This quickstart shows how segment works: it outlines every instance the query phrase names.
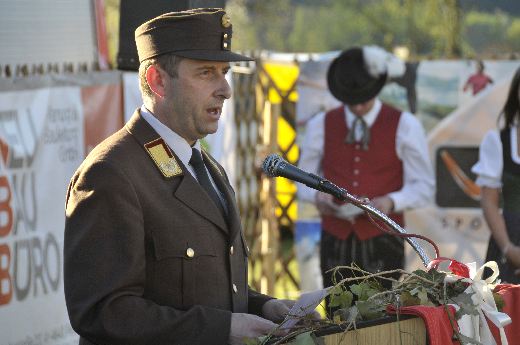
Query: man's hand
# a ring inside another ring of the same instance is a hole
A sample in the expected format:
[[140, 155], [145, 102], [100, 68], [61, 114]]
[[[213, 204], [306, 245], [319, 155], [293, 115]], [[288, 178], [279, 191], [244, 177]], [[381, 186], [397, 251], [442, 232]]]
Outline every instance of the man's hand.
[[370, 205], [379, 210], [385, 214], [389, 214], [393, 211], [394, 205], [393, 200], [388, 196], [382, 196], [380, 197], [376, 197], [370, 200]]
[[[507, 259], [510, 265], [514, 266], [518, 269], [520, 269], [520, 247], [513, 244], [512, 243], [508, 249], [507, 248], [507, 253], [505, 253]], [[517, 269], [515, 272], [516, 275], [516, 271], [519, 271]]]
[[231, 323], [229, 341], [230, 345], [240, 345], [244, 344], [244, 338], [254, 338], [269, 334], [277, 325], [271, 321], [265, 319], [255, 315], [243, 313], [232, 313], [231, 318]]
[[[264, 317], [274, 322], [279, 323], [283, 321], [295, 303], [296, 301], [292, 300], [282, 299], [272, 299], [265, 303], [262, 308], [262, 313]], [[310, 312], [311, 318], [317, 320], [321, 319], [321, 315], [315, 310]]]
[[316, 194], [315, 203], [317, 208], [320, 213], [320, 214], [327, 215], [335, 215], [340, 207], [340, 205], [334, 202], [334, 198], [332, 195], [321, 192], [317, 192]]
[[262, 308], [262, 313], [265, 318], [274, 322], [279, 323], [283, 321], [290, 310], [295, 303], [295, 300], [279, 299], [271, 299], [264, 304]]

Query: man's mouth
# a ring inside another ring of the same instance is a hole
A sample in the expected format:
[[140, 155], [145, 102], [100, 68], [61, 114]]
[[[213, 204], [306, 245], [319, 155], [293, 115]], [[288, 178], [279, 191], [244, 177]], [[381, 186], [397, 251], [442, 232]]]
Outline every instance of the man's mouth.
[[215, 116], [219, 116], [221, 114], [222, 108], [220, 107], [210, 107], [212, 108], [207, 108], [207, 112], [211, 115]]

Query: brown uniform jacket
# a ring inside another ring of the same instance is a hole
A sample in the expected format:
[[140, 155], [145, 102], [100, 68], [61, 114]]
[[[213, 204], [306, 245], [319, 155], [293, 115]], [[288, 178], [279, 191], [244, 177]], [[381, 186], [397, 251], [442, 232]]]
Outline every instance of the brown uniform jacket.
[[145, 148], [146, 144], [158, 139], [158, 135], [137, 111], [123, 128], [96, 147], [87, 157], [72, 178], [67, 195], [64, 252], [64, 279], [66, 303], [72, 327], [80, 336], [80, 344], [115, 345], [145, 344], [220, 345], [227, 344], [229, 335], [231, 312], [261, 314], [261, 307], [270, 297], [251, 291], [247, 283], [247, 263], [248, 249], [245, 244], [233, 191], [222, 167], [207, 154], [203, 155], [212, 177], [227, 200], [228, 210], [227, 221], [180, 160], [176, 159], [181, 170], [177, 176], [165, 177]]

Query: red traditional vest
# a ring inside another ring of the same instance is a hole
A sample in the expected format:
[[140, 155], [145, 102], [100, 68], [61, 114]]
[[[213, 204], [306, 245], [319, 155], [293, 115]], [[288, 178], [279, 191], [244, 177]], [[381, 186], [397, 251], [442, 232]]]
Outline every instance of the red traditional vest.
[[[368, 150], [363, 150], [361, 144], [357, 143], [347, 144], [345, 140], [349, 131], [343, 106], [329, 111], [325, 117], [324, 156], [322, 161], [324, 177], [356, 196], [372, 198], [378, 196], [382, 196], [401, 189], [403, 184], [403, 169], [402, 162], [396, 154], [395, 146], [397, 128], [401, 114], [399, 110], [383, 104], [376, 120], [370, 129], [370, 141]], [[371, 223], [369, 219], [364, 214], [351, 221], [331, 216], [322, 216], [322, 229], [340, 239], [347, 239], [353, 231], [359, 240], [365, 240], [385, 234]], [[403, 225], [403, 213], [394, 213], [389, 216], [400, 225]]]

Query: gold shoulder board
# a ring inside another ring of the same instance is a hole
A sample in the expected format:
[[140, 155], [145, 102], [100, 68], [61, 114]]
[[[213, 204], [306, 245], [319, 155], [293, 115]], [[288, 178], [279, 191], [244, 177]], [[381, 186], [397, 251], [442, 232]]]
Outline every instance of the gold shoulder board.
[[147, 151], [163, 175], [168, 178], [180, 175], [182, 175], [182, 170], [178, 163], [174, 157], [173, 154], [162, 138], [159, 138], [145, 144], [144, 146]]

